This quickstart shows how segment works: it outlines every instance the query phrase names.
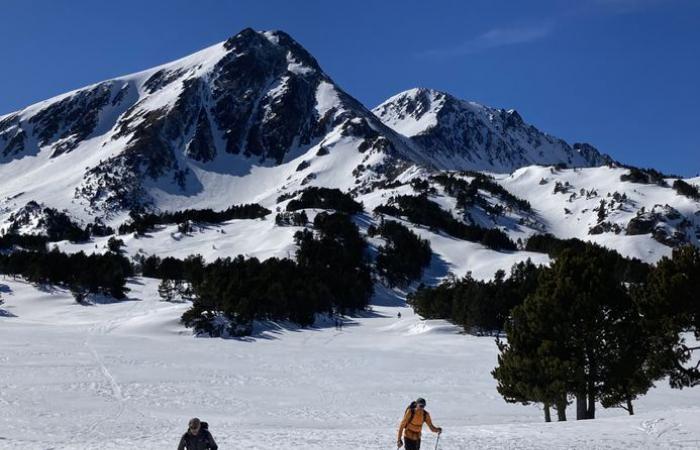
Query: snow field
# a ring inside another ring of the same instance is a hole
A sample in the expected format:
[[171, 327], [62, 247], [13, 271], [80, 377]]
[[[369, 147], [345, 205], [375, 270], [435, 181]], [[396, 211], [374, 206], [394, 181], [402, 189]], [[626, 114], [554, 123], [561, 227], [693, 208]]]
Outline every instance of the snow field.
[[[0, 317], [0, 449], [69, 449], [174, 448], [190, 417], [197, 416], [208, 421], [221, 448], [378, 449], [393, 448], [398, 420], [409, 401], [423, 395], [436, 424], [446, 428], [440, 442], [441, 449], [514, 448], [697, 448], [700, 441], [700, 390], [673, 391], [663, 383], [635, 405], [639, 415], [630, 417], [622, 410], [600, 410], [600, 420], [544, 424], [539, 407], [507, 404], [502, 400], [489, 373], [497, 361], [494, 338], [467, 336], [445, 321], [426, 321], [414, 315], [395, 294], [379, 290], [370, 312], [346, 318], [342, 332], [335, 329], [330, 320], [320, 320], [315, 328], [302, 330], [290, 325], [259, 324], [253, 337], [236, 340], [196, 338], [178, 322], [187, 305], [161, 302], [157, 296], [157, 280], [138, 278], [130, 281], [130, 301], [80, 307], [63, 289], [42, 290], [20, 281], [5, 280], [4, 309], [17, 317]], [[433, 448], [434, 434], [424, 435], [424, 447]]]

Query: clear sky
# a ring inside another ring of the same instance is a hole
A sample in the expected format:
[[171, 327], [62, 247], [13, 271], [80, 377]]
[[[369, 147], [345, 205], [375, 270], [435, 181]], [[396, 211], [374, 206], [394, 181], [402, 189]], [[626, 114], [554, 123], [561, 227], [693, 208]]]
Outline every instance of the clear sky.
[[623, 162], [688, 176], [700, 173], [700, 0], [575, 0], [391, 1], [333, 0], [279, 1], [149, 0], [69, 1], [0, 0], [0, 115], [72, 89], [167, 62], [223, 40], [246, 27], [284, 30], [306, 47], [339, 85], [370, 108], [401, 90], [419, 86], [443, 90], [461, 98], [503, 108], [516, 108], [527, 121], [570, 142], [587, 141]]

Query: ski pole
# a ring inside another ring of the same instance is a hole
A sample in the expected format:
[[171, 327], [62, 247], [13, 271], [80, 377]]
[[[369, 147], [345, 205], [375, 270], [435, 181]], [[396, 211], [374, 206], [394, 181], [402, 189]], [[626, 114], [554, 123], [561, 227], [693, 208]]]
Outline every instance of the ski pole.
[[438, 433], [435, 446], [435, 450], [438, 450], [438, 446], [441, 433]]

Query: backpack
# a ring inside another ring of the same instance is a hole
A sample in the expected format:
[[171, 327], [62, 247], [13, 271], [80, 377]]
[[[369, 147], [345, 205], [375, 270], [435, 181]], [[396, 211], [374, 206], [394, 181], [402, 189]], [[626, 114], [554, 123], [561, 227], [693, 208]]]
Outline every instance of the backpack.
[[[406, 410], [410, 410], [411, 412], [407, 425], [411, 423], [415, 415], [416, 407], [417, 409], [417, 403], [416, 401], [412, 401], [409, 405]], [[423, 417], [423, 421], [425, 422], [425, 418], [427, 414], [428, 413], [424, 411]]]

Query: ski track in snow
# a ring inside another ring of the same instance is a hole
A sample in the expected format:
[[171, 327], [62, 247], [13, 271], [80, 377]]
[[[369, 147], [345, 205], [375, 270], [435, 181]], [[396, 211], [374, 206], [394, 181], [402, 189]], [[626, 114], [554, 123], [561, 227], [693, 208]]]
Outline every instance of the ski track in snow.
[[[336, 330], [331, 319], [320, 321], [315, 329], [301, 330], [291, 325], [261, 326], [252, 338], [234, 340], [195, 338], [177, 321], [187, 305], [166, 303], [157, 300], [157, 280], [139, 279], [132, 281], [129, 301], [86, 306], [77, 305], [68, 292], [59, 289], [41, 290], [23, 282], [3, 280], [10, 288], [5, 307], [17, 317], [0, 318], [0, 449], [174, 449], [191, 416], [207, 420], [221, 449], [394, 449], [397, 423], [406, 404], [418, 395], [425, 396], [435, 423], [446, 430], [440, 440], [440, 449], [683, 449], [700, 448], [700, 390], [673, 391], [663, 383], [634, 405], [639, 415], [626, 416], [623, 410], [600, 410], [598, 420], [544, 424], [539, 407], [507, 404], [502, 400], [489, 373], [495, 364], [496, 349], [492, 338], [461, 335], [455, 327], [443, 321], [422, 320], [405, 306], [385, 306], [397, 303], [380, 290], [372, 311], [345, 318], [343, 330]], [[422, 448], [434, 449], [435, 435], [426, 431]]]

